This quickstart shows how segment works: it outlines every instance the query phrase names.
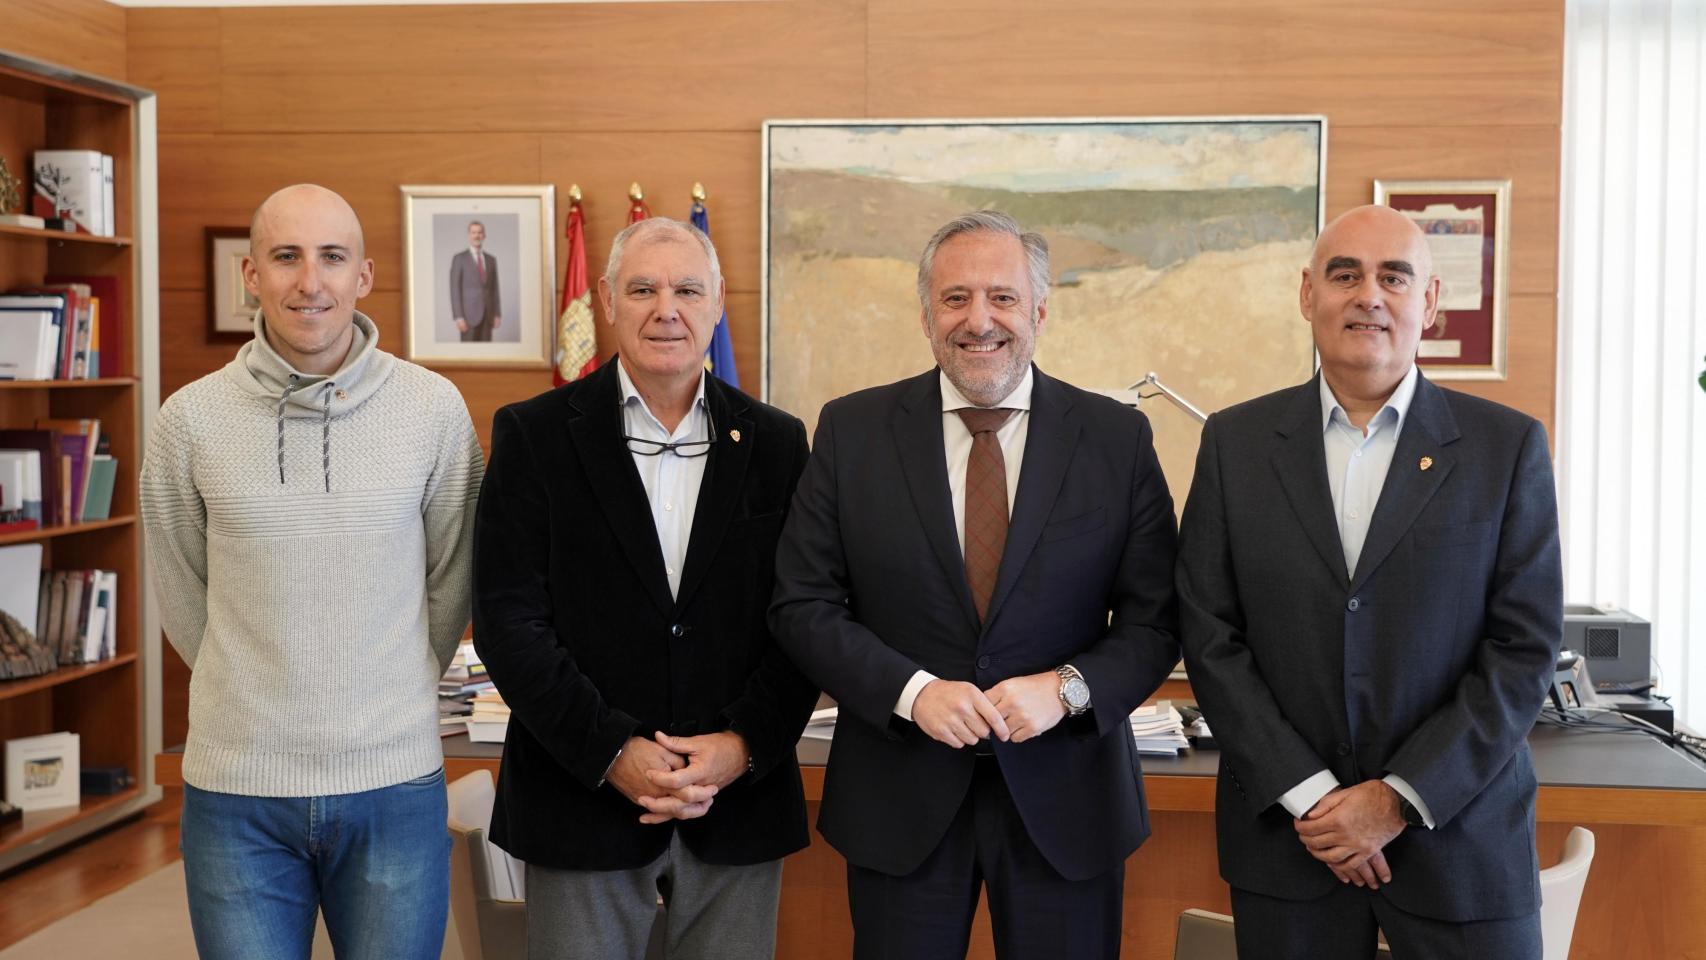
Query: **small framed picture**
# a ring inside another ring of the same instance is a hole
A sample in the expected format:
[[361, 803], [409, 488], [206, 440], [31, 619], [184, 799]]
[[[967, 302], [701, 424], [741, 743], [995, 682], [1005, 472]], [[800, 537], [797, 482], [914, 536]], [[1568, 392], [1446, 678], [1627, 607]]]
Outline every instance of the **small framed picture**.
[[22, 811], [79, 805], [80, 799], [80, 736], [74, 733], [62, 732], [5, 741], [5, 800]]
[[248, 292], [243, 284], [242, 261], [249, 251], [249, 231], [247, 227], [205, 227], [208, 272], [207, 276], [208, 314], [207, 342], [244, 342], [253, 337], [253, 318], [260, 305], [258, 299]]
[[406, 355], [413, 362], [439, 367], [550, 368], [555, 315], [554, 188], [549, 185], [493, 186], [444, 186], [402, 185]]
[[1435, 380], [1503, 380], [1507, 378], [1507, 341], [1510, 181], [1374, 181], [1374, 202], [1392, 207], [1414, 220], [1426, 235], [1441, 284], [1439, 307], [1435, 325], [1422, 334], [1417, 363]]

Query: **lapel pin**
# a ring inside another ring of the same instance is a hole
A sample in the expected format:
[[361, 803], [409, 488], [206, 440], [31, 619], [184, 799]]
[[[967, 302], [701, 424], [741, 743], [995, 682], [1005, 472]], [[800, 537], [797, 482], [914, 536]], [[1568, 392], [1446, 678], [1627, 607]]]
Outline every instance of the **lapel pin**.
[[1434, 462], [1432, 458], [1428, 456], [1423, 456], [1419, 462], [1419, 466], [1422, 471], [1426, 471], [1430, 469]]
[[738, 443], [741, 441], [741, 432], [737, 429], [732, 429], [728, 432], [730, 437], [733, 442]]

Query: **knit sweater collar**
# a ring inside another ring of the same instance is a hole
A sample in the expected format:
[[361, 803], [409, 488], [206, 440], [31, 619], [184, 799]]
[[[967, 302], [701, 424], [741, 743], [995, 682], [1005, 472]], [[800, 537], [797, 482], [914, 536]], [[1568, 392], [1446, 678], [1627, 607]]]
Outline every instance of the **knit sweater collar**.
[[284, 419], [337, 419], [354, 411], [383, 385], [394, 367], [395, 357], [378, 348], [378, 330], [371, 319], [356, 311], [352, 345], [343, 366], [330, 376], [301, 374], [275, 351], [265, 337], [265, 316], [258, 310], [254, 320], [255, 337], [241, 348], [234, 359], [223, 368], [226, 376], [247, 394], [275, 405], [282, 402]]

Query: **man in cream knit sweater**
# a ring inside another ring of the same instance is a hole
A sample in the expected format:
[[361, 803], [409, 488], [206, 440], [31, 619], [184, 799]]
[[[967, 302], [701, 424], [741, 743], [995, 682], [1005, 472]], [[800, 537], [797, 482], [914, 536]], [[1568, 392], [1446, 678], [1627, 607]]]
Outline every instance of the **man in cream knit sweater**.
[[255, 336], [226, 367], [181, 389], [161, 407], [141, 471], [142, 514], [166, 633], [192, 671], [181, 837], [192, 925], [202, 958], [306, 957], [319, 909], [340, 958], [436, 958], [440, 954], [448, 902], [446, 804], [434, 689], [469, 620], [471, 533], [484, 462], [464, 403], [448, 380], [378, 349], [376, 325], [354, 307], [374, 281], [356, 214], [340, 196], [317, 186], [299, 185], [275, 193], [254, 214], [244, 285], [260, 302]]

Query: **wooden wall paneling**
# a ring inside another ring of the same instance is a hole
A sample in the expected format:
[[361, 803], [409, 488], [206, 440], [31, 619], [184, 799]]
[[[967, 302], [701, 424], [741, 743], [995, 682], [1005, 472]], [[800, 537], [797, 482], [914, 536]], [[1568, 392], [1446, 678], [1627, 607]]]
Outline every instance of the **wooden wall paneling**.
[[116, 80], [127, 80], [127, 18], [125, 9], [105, 0], [0, 0], [0, 22], [7, 26], [0, 38], [0, 49]]
[[1330, 117], [1326, 216], [1332, 217], [1356, 205], [1373, 202], [1373, 180], [1511, 179], [1510, 289], [1513, 294], [1553, 294], [1558, 288], [1559, 167], [1560, 131], [1558, 124], [1499, 128], [1387, 126], [1381, 127], [1335, 126]]
[[364, 226], [369, 255], [376, 261], [375, 289], [401, 290], [401, 184], [499, 184], [540, 182], [539, 137], [531, 134], [484, 134], [465, 136], [327, 134], [306, 132], [291, 136], [176, 134], [160, 136], [160, 208], [161, 286], [163, 290], [201, 290], [205, 282], [205, 225], [247, 225], [256, 207], [275, 190], [299, 182], [316, 182], [343, 195], [354, 207]]
[[706, 187], [712, 235], [729, 291], [756, 292], [760, 289], [760, 218], [761, 134], [757, 128], [741, 132], [671, 131], [640, 133], [547, 134], [541, 137], [541, 176], [558, 187], [559, 260], [566, 252], [560, 239], [568, 210], [567, 188], [572, 182], [581, 185], [586, 219], [588, 266], [594, 281], [603, 272], [614, 235], [627, 225], [629, 184], [639, 180], [651, 213], [685, 221], [690, 213], [690, 190], [696, 180]]
[[1224, 0], [1179, 4], [1156, 0], [1069, 0], [1042, 8], [1027, 0], [946, 0], [923, 7], [909, 0], [869, 0], [869, 115], [904, 117], [1328, 113], [1341, 124], [1391, 125], [1396, 115], [1415, 126], [1556, 124], [1560, 116], [1564, 7], [1558, 0], [1516, 0], [1496, 4], [1467, 0], [1418, 5], [1389, 0], [1358, 6], [1352, 15], [1332, 0], [1269, 4]]
[[[794, 0], [787, 2], [453, 6], [406, 8], [251, 8], [221, 10], [220, 113], [223, 131], [318, 131], [751, 130], [765, 115], [853, 115], [864, 111], [865, 4], [860, 0]], [[279, 97], [281, 82], [297, 95]]]
[[[136, 8], [130, 12], [128, 33], [132, 83], [157, 93], [159, 133], [212, 132], [221, 128], [219, 77], [223, 74], [220, 37], [221, 12], [207, 9]], [[161, 163], [162, 209], [164, 213], [166, 164]], [[266, 103], [238, 105], [247, 110], [268, 109]]]

